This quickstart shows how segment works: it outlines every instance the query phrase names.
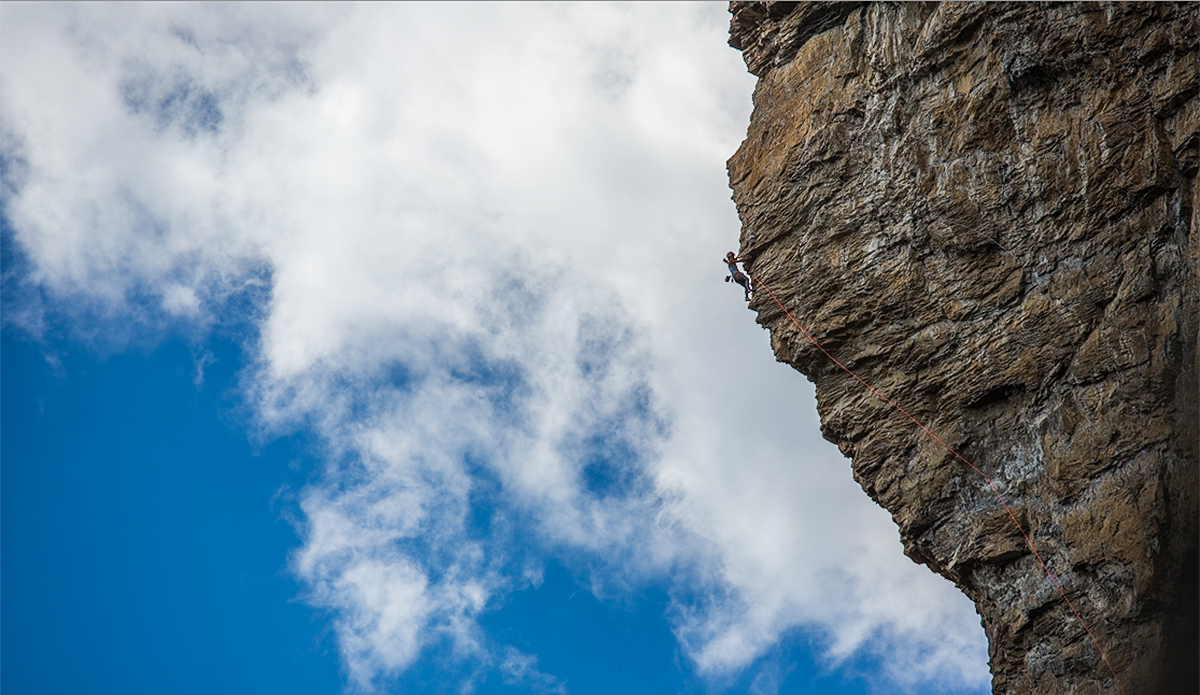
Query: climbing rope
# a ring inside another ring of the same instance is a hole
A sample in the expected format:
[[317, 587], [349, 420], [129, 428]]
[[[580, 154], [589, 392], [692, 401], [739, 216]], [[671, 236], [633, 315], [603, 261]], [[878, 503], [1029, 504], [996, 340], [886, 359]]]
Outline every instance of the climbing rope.
[[763, 282], [747, 270], [756, 288], [762, 287], [808, 341], [843, 371], [865, 387], [877, 397], [909, 419], [953, 456], [984, 478], [994, 494], [1024, 539], [1031, 552], [1091, 640], [1111, 674], [1121, 694], [1125, 695], [1125, 691], [1117, 674], [1100, 643], [1067, 595], [1065, 590], [1038, 551], [1032, 539], [1025, 530], [991, 478], [905, 409], [882, 393], [847, 367], [823, 347], [796, 319], [784, 305], [767, 284]]

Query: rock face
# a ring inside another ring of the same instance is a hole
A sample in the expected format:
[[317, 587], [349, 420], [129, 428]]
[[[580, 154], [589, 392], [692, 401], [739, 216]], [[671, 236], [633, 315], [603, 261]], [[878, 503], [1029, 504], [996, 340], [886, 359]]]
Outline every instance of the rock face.
[[1115, 678], [983, 478], [813, 349], [764, 290], [752, 302], [778, 356], [815, 381], [824, 434], [852, 459], [853, 474], [868, 495], [892, 513], [909, 556], [952, 580], [974, 601], [989, 639], [994, 693], [1197, 693], [1198, 688], [1197, 508], [1200, 462], [1198, 362], [1200, 237], [1196, 214], [1198, 150], [1197, 4], [732, 3], [731, 41], [758, 79], [748, 137], [727, 165], [742, 224], [741, 252], [748, 266], [832, 354], [905, 408], [993, 479], [1106, 654]]

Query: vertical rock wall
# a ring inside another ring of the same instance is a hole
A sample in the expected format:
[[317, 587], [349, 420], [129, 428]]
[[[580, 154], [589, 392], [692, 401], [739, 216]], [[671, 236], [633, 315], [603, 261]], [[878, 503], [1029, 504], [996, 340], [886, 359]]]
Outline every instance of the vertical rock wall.
[[[993, 478], [1106, 652], [1127, 694], [1197, 693], [1197, 503], [1200, 460], [1198, 362], [1200, 237], [1196, 214], [1198, 150], [1197, 4], [733, 3], [730, 41], [759, 78], [748, 136], [727, 167], [743, 226], [740, 251], [752, 273], [765, 281], [826, 348], [924, 422]], [[1113, 677], [983, 480], [815, 351], [763, 291], [750, 305], [770, 332], [775, 354], [815, 381], [824, 434], [852, 459], [853, 476], [873, 499], [892, 513], [909, 556], [952, 580], [975, 602], [989, 640], [994, 693], [1119, 693]]]

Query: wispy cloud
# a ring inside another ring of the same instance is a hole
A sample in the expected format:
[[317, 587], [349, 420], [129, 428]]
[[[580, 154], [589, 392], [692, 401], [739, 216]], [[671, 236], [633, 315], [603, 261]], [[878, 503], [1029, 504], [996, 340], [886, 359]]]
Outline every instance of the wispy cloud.
[[[844, 460], [820, 440], [808, 384], [773, 358], [738, 293], [721, 284], [719, 258], [735, 242], [737, 225], [722, 166], [745, 132], [752, 80], [725, 41], [727, 15], [720, 5], [362, 5], [349, 10], [285, 6], [5, 6], [2, 26], [4, 155], [24, 167], [16, 189], [5, 191], [5, 212], [30, 263], [27, 278], [81, 335], [210, 327], [250, 292], [254, 361], [244, 371], [245, 397], [266, 435], [306, 428], [321, 440], [325, 471], [299, 495], [301, 541], [290, 565], [308, 588], [305, 600], [330, 610], [349, 675], [362, 688], [401, 671], [439, 644], [464, 659], [498, 664], [509, 677], [554, 693], [562, 683], [536, 670], [536, 658], [488, 641], [475, 621], [552, 557], [585, 558], [600, 596], [659, 581], [676, 587], [671, 614], [679, 640], [701, 673], [719, 677], [744, 669], [798, 627], [824, 636], [830, 665], [875, 652], [889, 654], [887, 682], [900, 687], [984, 688], [986, 653], [971, 605], [946, 583], [903, 558], [891, 521], [856, 489]], [[755, 681], [764, 693], [782, 676], [778, 665]]]
[[555, 693], [561, 695], [565, 695], [568, 691], [565, 684], [559, 679], [541, 672], [537, 668], [537, 658], [531, 655], [524, 654], [512, 647], [506, 647], [503, 651], [503, 657], [500, 666], [506, 684], [519, 686], [536, 693]]

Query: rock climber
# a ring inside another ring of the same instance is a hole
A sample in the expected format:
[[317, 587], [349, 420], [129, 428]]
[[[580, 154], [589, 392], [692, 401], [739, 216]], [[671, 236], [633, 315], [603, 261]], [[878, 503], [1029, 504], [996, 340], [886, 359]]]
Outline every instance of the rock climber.
[[730, 275], [725, 278], [725, 282], [729, 282], [732, 277], [733, 281], [742, 286], [745, 292], [745, 300], [749, 302], [751, 293], [751, 283], [750, 278], [739, 270], [737, 266], [740, 260], [733, 251], [729, 251], [724, 259], [727, 265]]

